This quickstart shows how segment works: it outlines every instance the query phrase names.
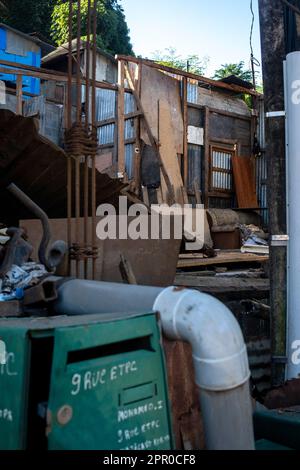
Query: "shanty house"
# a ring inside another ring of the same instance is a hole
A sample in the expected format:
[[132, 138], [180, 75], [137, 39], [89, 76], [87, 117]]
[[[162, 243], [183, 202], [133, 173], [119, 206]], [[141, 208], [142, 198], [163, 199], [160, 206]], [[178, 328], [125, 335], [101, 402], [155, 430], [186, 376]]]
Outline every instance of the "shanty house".
[[[0, 59], [3, 61], [11, 62], [28, 66], [40, 67], [42, 57], [45, 53], [49, 53], [54, 47], [48, 44], [36, 37], [28, 35], [9, 26], [4, 24], [0, 24]], [[23, 79], [23, 91], [38, 95], [40, 91], [40, 80], [34, 77], [24, 76]], [[0, 79], [8, 83], [12, 87], [16, 87], [16, 77], [13, 73], [11, 75], [0, 73]]]

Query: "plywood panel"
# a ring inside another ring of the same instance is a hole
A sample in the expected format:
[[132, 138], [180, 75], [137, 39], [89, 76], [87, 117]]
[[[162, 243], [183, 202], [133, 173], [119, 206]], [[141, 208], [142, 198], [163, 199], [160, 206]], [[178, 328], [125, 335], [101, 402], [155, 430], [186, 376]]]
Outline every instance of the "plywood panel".
[[257, 198], [255, 181], [253, 167], [252, 163], [251, 158], [234, 156], [232, 158], [235, 187], [238, 203], [238, 207], [242, 209], [259, 208]]
[[[159, 122], [160, 144], [160, 151], [163, 163], [168, 173], [169, 178], [174, 190], [175, 198], [176, 203], [182, 204], [184, 203], [182, 194], [183, 182], [178, 159], [177, 154], [176, 144], [172, 137], [172, 116], [169, 107], [166, 103], [161, 103], [159, 111]], [[163, 176], [161, 177], [164, 202], [168, 200], [168, 191]]]
[[[141, 93], [141, 100], [145, 113], [147, 119], [149, 123], [152, 133], [157, 140], [159, 140], [158, 131], [158, 101], [160, 104], [160, 108], [164, 103], [169, 107], [171, 118], [171, 134], [177, 153], [182, 154], [183, 152], [183, 121], [180, 92], [180, 83], [173, 78], [155, 69], [143, 65], [142, 68]], [[141, 138], [145, 143], [150, 144], [147, 133], [143, 125], [142, 124], [141, 133]]]

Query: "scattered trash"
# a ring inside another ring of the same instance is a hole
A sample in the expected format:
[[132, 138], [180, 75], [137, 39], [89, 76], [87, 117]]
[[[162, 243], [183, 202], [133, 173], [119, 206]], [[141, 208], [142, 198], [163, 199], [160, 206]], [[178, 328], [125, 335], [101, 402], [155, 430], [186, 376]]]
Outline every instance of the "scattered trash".
[[258, 227], [254, 225], [240, 225], [240, 230], [241, 230], [243, 246], [242, 245], [241, 252], [244, 253], [268, 254], [269, 254], [268, 236], [263, 230]]
[[24, 289], [37, 284], [43, 278], [49, 274], [43, 265], [32, 262], [28, 262], [21, 267], [14, 265], [12, 267], [6, 274], [2, 281], [0, 288], [0, 301], [21, 300], [24, 296]]

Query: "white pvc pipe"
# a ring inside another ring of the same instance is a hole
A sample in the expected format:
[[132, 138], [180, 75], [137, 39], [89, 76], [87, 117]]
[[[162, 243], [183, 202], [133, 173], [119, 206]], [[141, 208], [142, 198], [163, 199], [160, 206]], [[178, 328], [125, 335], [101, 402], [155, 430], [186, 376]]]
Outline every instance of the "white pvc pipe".
[[240, 327], [236, 319], [226, 306], [214, 298], [196, 291], [179, 289], [172, 287], [165, 290], [159, 295], [154, 304], [154, 310], [159, 311], [164, 332], [168, 338], [186, 341], [192, 345], [196, 384], [200, 391], [200, 397], [207, 447], [211, 450], [255, 450], [254, 442], [253, 421], [249, 382], [250, 374], [246, 347]]
[[58, 288], [59, 299], [54, 306], [57, 313], [72, 315], [111, 313], [119, 312], [124, 313], [155, 311], [159, 312], [164, 333], [169, 339], [186, 341], [192, 345], [196, 384], [200, 390], [200, 396], [207, 448], [214, 450], [254, 450], [254, 441], [252, 408], [249, 383], [250, 372], [246, 347], [239, 324], [231, 312], [217, 299], [197, 291], [173, 287], [163, 289], [88, 281], [70, 280]]
[[286, 138], [287, 142], [287, 209], [289, 242], [288, 253], [288, 271], [287, 294], [287, 355], [288, 359], [287, 370], [287, 380], [299, 378], [300, 374], [300, 134], [299, 130], [300, 124], [300, 52], [293, 52], [287, 56], [285, 71], [285, 82], [286, 112], [288, 121]]

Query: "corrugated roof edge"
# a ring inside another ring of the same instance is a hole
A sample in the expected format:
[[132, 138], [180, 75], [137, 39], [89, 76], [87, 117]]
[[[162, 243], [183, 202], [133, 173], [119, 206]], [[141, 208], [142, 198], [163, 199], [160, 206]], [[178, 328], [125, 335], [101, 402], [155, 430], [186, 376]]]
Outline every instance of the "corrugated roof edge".
[[53, 46], [50, 44], [41, 40], [38, 38], [25, 33], [10, 26], [4, 23], [0, 23], [0, 28], [4, 28], [9, 30], [23, 37], [27, 40], [35, 43], [41, 46], [45, 45], [43, 46], [52, 47], [55, 51], [55, 46]]
[[[55, 49], [54, 51], [47, 55], [42, 59], [42, 63], [45, 64], [49, 62], [58, 58], [59, 57], [67, 55], [69, 50], [69, 43], [65, 43]], [[114, 56], [110, 54], [98, 47], [97, 48], [97, 52], [110, 60], [114, 63], [118, 63], [117, 62]], [[72, 51], [76, 51], [77, 49], [77, 39], [75, 38], [72, 42]], [[81, 50], [85, 49], [86, 45], [86, 41], [81, 41]]]

